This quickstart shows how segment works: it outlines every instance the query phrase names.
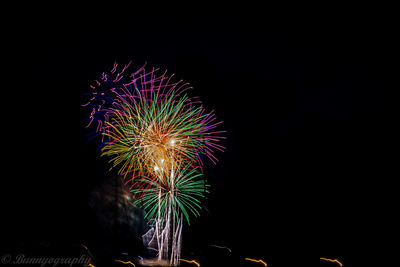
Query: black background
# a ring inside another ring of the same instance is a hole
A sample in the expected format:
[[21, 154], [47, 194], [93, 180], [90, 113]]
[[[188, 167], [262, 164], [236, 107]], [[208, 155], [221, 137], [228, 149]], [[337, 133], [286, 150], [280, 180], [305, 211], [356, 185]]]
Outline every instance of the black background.
[[212, 187], [206, 210], [184, 233], [184, 256], [197, 259], [209, 244], [225, 245], [235, 251], [235, 260], [247, 257], [266, 259], [270, 266], [283, 266], [301, 262], [312, 256], [339, 258], [348, 266], [355, 266], [373, 255], [376, 238], [386, 235], [386, 222], [391, 221], [393, 200], [392, 177], [389, 169], [393, 162], [390, 156], [394, 106], [387, 103], [387, 92], [394, 87], [389, 81], [394, 72], [390, 66], [393, 35], [389, 14], [372, 9], [368, 11], [319, 17], [303, 23], [307, 19], [302, 17], [258, 18], [221, 20], [215, 23], [208, 20], [189, 21], [185, 18], [176, 22], [148, 20], [133, 16], [93, 18], [82, 15], [78, 18], [72, 13], [59, 17], [57, 12], [40, 20], [41, 12], [24, 21], [12, 34], [11, 48], [5, 52], [14, 58], [7, 84], [11, 96], [5, 96], [4, 131], [11, 137], [6, 139], [8, 163], [3, 167], [3, 189], [2, 243], [4, 252], [33, 254], [49, 250], [59, 254], [76, 250], [80, 243], [90, 244], [94, 252], [99, 247], [115, 247], [121, 236], [110, 233], [104, 239], [104, 229], [97, 222], [88, 203], [93, 188], [107, 182], [109, 177], [107, 159], [99, 157], [97, 141], [87, 142], [89, 130], [84, 127], [85, 111], [82, 107], [91, 82], [102, 72], [111, 69], [114, 61], [124, 64], [132, 60], [136, 64], [167, 69], [193, 86], [192, 95], [200, 96], [206, 108], [215, 110], [227, 133], [226, 152], [217, 154], [218, 165], [207, 164], [206, 175]]

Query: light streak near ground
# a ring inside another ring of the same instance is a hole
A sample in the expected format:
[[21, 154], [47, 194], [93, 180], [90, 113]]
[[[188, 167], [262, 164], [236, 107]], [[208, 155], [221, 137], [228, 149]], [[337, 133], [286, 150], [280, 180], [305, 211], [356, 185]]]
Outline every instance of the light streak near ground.
[[125, 264], [132, 264], [130, 265], [135, 266], [135, 264], [130, 261], [125, 262], [120, 260], [115, 260], [115, 262], [119, 262]]
[[267, 266], [267, 263], [260, 259], [258, 260], [250, 258], [245, 258], [245, 260], [259, 263], [264, 264], [262, 265]]
[[332, 259], [320, 257], [320, 260], [331, 262], [336, 263], [341, 267], [344, 265], [337, 259]]
[[195, 260], [189, 260], [191, 261], [183, 259], [179, 259], [180, 261], [184, 261], [185, 262], [194, 264], [198, 267], [200, 267], [200, 263], [199, 263]]
[[210, 246], [222, 249], [226, 249], [227, 250], [231, 253], [232, 252], [231, 249], [225, 246], [214, 245], [210, 245]]

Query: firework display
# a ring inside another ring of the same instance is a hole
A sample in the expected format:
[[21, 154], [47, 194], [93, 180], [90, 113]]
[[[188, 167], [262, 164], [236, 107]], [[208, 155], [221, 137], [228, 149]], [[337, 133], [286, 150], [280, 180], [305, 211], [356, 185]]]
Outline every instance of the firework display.
[[145, 66], [135, 67], [130, 63], [121, 67], [115, 63], [110, 73], [104, 73], [90, 85], [91, 91], [88, 102], [81, 106], [89, 108], [89, 113], [87, 126], [95, 128], [95, 136], [101, 136], [101, 155], [108, 157], [112, 168], [118, 169], [118, 174], [124, 177], [126, 186], [132, 195], [132, 200], [135, 205], [144, 209], [146, 218], [151, 228], [146, 235], [147, 245], [157, 251], [159, 260], [167, 260], [173, 265], [179, 265], [181, 245], [181, 234], [184, 221], [190, 225], [190, 216], [200, 216], [201, 202], [208, 192], [208, 186], [203, 176], [203, 160], [208, 159], [216, 163], [215, 150], [223, 151], [224, 147], [220, 144], [224, 131], [218, 130], [219, 123], [214, 112], [207, 112], [199, 100], [188, 96], [187, 92], [191, 87], [186, 83], [175, 81], [173, 76], [154, 68], [147, 72]]

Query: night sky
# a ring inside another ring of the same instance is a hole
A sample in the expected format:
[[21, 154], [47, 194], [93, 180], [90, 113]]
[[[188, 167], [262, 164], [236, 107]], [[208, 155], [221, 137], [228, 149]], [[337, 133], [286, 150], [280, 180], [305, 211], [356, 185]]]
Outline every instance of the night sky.
[[[224, 266], [223, 261], [235, 261], [247, 257], [267, 260], [269, 266], [287, 266], [314, 258], [318, 265], [318, 256], [342, 259], [346, 267], [365, 260], [365, 255], [371, 255], [373, 238], [383, 236], [382, 222], [391, 218], [390, 205], [395, 198], [391, 186], [393, 177], [388, 170], [394, 161], [389, 156], [394, 107], [386, 103], [387, 92], [395, 87], [387, 79], [395, 72], [388, 67], [392, 36], [386, 23], [374, 16], [356, 17], [348, 16], [346, 21], [333, 17], [325, 22], [304, 24], [269, 20], [178, 23], [131, 21], [87, 20], [83, 23], [69, 23], [68, 18], [53, 16], [31, 26], [28, 20], [14, 36], [17, 41], [10, 52], [16, 59], [12, 71], [16, 77], [10, 84], [13, 92], [6, 102], [15, 102], [4, 112], [8, 124], [4, 129], [18, 145], [11, 147], [6, 154], [11, 163], [3, 166], [2, 252], [12, 254], [81, 255], [79, 244], [85, 244], [100, 257], [113, 257], [122, 251], [140, 250], [140, 242], [134, 237], [144, 226], [132, 231], [124, 221], [117, 223], [115, 217], [124, 215], [104, 199], [120, 192], [115, 188], [116, 174], [98, 151], [99, 140], [87, 141], [91, 130], [85, 128], [86, 109], [82, 108], [89, 85], [101, 72], [110, 70], [115, 61], [124, 64], [132, 60], [134, 64], [165, 69], [194, 86], [190, 94], [201, 99], [208, 110], [214, 109], [227, 132], [226, 153], [215, 153], [219, 160], [218, 165], [206, 164], [205, 175], [211, 185], [211, 192], [202, 215], [183, 231], [183, 258], [203, 260], [204, 266]], [[230, 259], [220, 251], [210, 249], [210, 243], [232, 248], [233, 254]]]

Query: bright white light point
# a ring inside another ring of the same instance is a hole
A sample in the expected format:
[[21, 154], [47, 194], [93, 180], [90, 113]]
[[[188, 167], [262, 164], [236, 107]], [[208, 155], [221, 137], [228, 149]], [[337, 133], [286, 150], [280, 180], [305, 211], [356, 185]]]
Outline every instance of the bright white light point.
[[164, 162], [164, 158], [162, 158], [161, 161], [162, 164]]
[[159, 169], [158, 165], [157, 167], [156, 165], [154, 168], [154, 171], [158, 171]]
[[170, 140], [170, 145], [173, 146], [174, 146], [175, 142], [175, 140], [173, 139]]

